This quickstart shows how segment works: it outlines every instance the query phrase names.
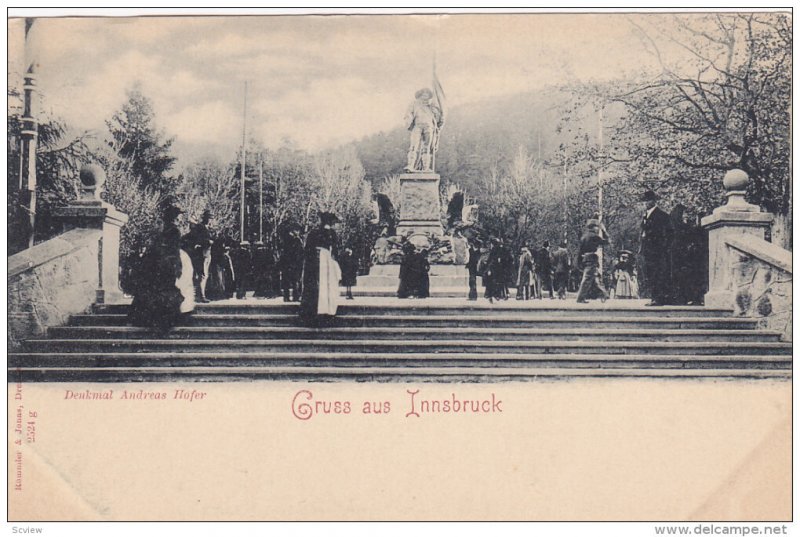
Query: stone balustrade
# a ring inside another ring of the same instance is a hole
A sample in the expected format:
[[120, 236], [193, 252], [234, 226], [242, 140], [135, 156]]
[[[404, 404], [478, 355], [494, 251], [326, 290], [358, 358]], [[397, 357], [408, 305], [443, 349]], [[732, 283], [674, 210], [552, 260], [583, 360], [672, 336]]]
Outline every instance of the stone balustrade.
[[760, 211], [759, 207], [746, 202], [744, 198], [749, 178], [743, 170], [731, 170], [726, 175], [723, 183], [726, 190], [727, 203], [702, 220], [701, 224], [709, 232], [709, 290], [705, 297], [705, 306], [733, 308], [736, 315], [757, 318], [762, 327], [781, 332], [785, 340], [791, 340], [792, 304], [791, 288], [792, 284], [792, 262], [791, 253], [765, 240], [766, 232], [774, 219], [773, 215]]
[[99, 198], [105, 182], [105, 174], [99, 166], [89, 165], [81, 170], [82, 188], [80, 198], [55, 212], [63, 224], [63, 233], [8, 258], [7, 290], [9, 329], [7, 340], [10, 346], [15, 347], [26, 338], [43, 334], [48, 327], [65, 324], [70, 315], [87, 311], [93, 303], [114, 302], [122, 298], [123, 294], [119, 286], [119, 251], [120, 229], [127, 221], [127, 216]]
[[736, 314], [759, 319], [759, 327], [781, 332], [784, 340], [792, 340], [792, 264], [791, 253], [763, 240], [753, 239], [743, 240], [731, 239], [726, 242], [731, 250], [731, 270]]

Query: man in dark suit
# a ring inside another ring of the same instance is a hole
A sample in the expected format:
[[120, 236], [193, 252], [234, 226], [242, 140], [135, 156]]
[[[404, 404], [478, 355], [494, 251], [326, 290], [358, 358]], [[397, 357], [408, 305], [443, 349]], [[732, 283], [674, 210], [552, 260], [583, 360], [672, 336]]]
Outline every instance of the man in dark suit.
[[657, 196], [652, 190], [648, 190], [642, 197], [646, 209], [641, 226], [641, 245], [640, 252], [643, 260], [645, 281], [651, 297], [651, 301], [648, 305], [654, 306], [668, 304], [672, 293], [671, 286], [670, 263], [670, 249], [672, 242], [673, 229], [669, 215], [657, 206]]
[[304, 248], [302, 239], [300, 237], [300, 228], [295, 225], [291, 225], [288, 229], [288, 234], [284, 237], [283, 246], [278, 263], [281, 276], [281, 286], [284, 302], [300, 302], [300, 297], [301, 283], [303, 267], [303, 258]]
[[581, 238], [578, 254], [578, 266], [583, 272], [577, 298], [577, 303], [587, 303], [589, 298], [599, 298], [604, 302], [609, 297], [602, 282], [602, 275], [600, 271], [598, 248], [603, 245], [608, 244], [607, 234], [602, 231], [604, 228], [598, 219], [591, 219], [587, 221], [585, 231]]
[[571, 266], [571, 262], [570, 255], [567, 249], [567, 241], [563, 240], [557, 250], [553, 253], [552, 258], [554, 273], [554, 285], [557, 291], [559, 299], [565, 299], [567, 291], [569, 273]]
[[468, 271], [469, 293], [468, 298], [471, 302], [477, 300], [477, 284], [478, 264], [481, 254], [480, 245], [476, 238], [473, 241], [469, 243], [469, 256], [466, 265]]
[[535, 274], [540, 292], [537, 298], [541, 299], [544, 298], [544, 292], [548, 290], [550, 299], [554, 298], [553, 292], [552, 269], [552, 260], [549, 241], [544, 241], [542, 247], [534, 252]]

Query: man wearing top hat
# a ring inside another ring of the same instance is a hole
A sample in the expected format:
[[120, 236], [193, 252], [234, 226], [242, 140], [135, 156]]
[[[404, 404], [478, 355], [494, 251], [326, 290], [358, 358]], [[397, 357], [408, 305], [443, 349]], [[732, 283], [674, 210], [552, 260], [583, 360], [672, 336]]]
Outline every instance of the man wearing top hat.
[[410, 132], [410, 145], [405, 170], [409, 172], [431, 170], [434, 134], [441, 125], [442, 115], [441, 110], [431, 102], [433, 95], [432, 91], [426, 87], [416, 92], [414, 101], [410, 106], [406, 115], [406, 122], [407, 128]]
[[291, 224], [288, 228], [288, 232], [283, 240], [283, 247], [278, 261], [281, 278], [281, 286], [284, 302], [300, 302], [300, 294], [303, 265], [303, 242], [300, 236], [300, 227], [295, 224]]
[[671, 295], [670, 256], [670, 249], [672, 241], [673, 229], [669, 215], [658, 207], [657, 197], [654, 191], [649, 190], [644, 193], [642, 199], [646, 207], [641, 226], [641, 241], [640, 252], [643, 259], [643, 267], [646, 286], [650, 293], [651, 301], [648, 305], [654, 306], [668, 304]]

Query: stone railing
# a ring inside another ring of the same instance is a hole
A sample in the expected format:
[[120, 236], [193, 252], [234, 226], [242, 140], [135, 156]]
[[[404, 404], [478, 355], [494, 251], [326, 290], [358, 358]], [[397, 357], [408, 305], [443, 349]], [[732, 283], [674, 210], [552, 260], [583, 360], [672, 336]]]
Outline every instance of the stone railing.
[[771, 214], [760, 211], [759, 207], [746, 202], [744, 198], [748, 177], [743, 170], [732, 170], [725, 175], [724, 186], [727, 192], [727, 203], [702, 220], [702, 224], [709, 234], [709, 290], [705, 297], [705, 306], [733, 308], [736, 315], [759, 318], [761, 327], [782, 332], [784, 340], [791, 340], [792, 306], [792, 260], [791, 253], [765, 240], [765, 235], [774, 218]]
[[105, 177], [101, 169], [95, 166], [86, 166], [81, 171], [82, 190], [80, 199], [55, 213], [63, 221], [64, 233], [16, 254], [8, 258], [7, 290], [8, 308], [8, 342], [13, 348], [26, 338], [43, 334], [48, 327], [65, 324], [70, 315], [87, 311], [94, 302], [112, 302], [123, 298], [119, 285], [119, 245], [120, 229], [127, 221], [127, 216], [100, 199]]
[[727, 245], [733, 250], [732, 281], [735, 298], [735, 313], [744, 316], [758, 318], [761, 327], [781, 332], [784, 340], [792, 340], [792, 264], [791, 253], [763, 240], [755, 239], [729, 239]]

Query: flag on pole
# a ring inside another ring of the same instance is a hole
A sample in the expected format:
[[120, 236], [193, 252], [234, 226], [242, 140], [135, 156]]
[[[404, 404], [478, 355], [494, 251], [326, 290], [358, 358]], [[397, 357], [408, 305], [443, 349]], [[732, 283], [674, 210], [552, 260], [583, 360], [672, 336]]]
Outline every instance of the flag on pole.
[[434, 54], [433, 65], [433, 78], [432, 82], [434, 97], [434, 106], [440, 111], [436, 123], [436, 128], [434, 132], [432, 143], [432, 164], [431, 169], [435, 171], [436, 155], [438, 148], [440, 137], [440, 132], [444, 125], [446, 116], [446, 97], [444, 91], [436, 73], [436, 58]]
[[438, 128], [441, 129], [445, 123], [446, 111], [445, 104], [446, 106], [446, 97], [444, 91], [436, 73], [436, 63], [434, 58], [433, 69], [433, 80], [432, 84], [433, 88], [435, 104], [440, 109], [440, 117], [438, 121]]

